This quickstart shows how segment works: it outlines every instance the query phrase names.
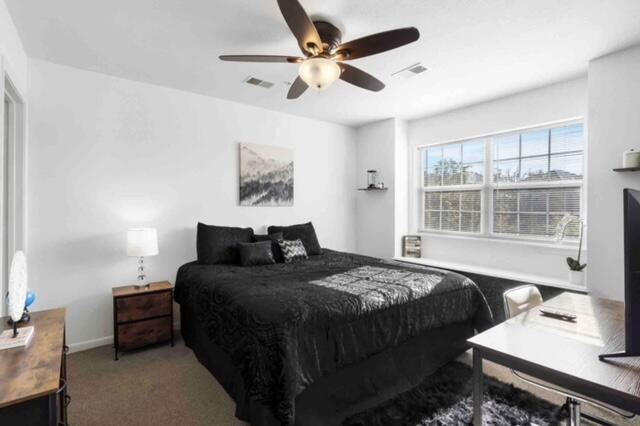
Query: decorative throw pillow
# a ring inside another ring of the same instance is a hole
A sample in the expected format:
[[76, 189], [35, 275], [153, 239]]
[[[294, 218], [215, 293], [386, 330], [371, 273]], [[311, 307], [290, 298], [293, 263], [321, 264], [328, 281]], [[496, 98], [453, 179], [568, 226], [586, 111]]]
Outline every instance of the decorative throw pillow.
[[300, 239], [304, 245], [308, 255], [318, 255], [322, 254], [322, 250], [312, 223], [308, 222], [309, 223], [288, 226], [284, 227], [280, 226], [268, 226], [268, 234], [272, 234], [282, 232], [284, 240], [293, 240]]
[[238, 243], [248, 243], [252, 242], [254, 233], [252, 228], [246, 228], [224, 227], [209, 225], [198, 223], [197, 230], [197, 255], [199, 263], [210, 264], [238, 264], [240, 260], [238, 248]]
[[273, 256], [276, 262], [282, 263], [284, 260], [278, 241], [283, 240], [283, 234], [280, 232], [269, 235], [254, 235], [254, 241], [258, 242], [259, 241], [269, 241], [273, 244], [271, 245]]
[[284, 263], [291, 263], [295, 261], [301, 260], [308, 259], [307, 252], [303, 243], [300, 239], [295, 240], [282, 240], [278, 242], [284, 258]]
[[263, 242], [245, 243], [239, 243], [240, 262], [242, 266], [251, 266], [272, 264], [276, 263], [272, 251], [272, 241], [261, 241]]

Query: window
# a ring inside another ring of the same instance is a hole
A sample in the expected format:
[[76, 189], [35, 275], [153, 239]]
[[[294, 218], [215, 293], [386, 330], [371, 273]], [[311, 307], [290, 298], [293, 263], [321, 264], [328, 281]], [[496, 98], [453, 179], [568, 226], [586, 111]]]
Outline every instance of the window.
[[472, 140], [459, 143], [447, 144], [424, 149], [424, 185], [425, 189], [424, 202], [424, 228], [430, 230], [464, 232], [481, 232], [481, 193], [485, 172], [485, 140]]
[[[582, 123], [570, 123], [553, 127], [539, 128], [422, 148], [422, 174], [424, 197], [422, 207], [423, 229], [429, 231], [457, 232], [500, 237], [551, 239], [555, 233], [557, 223], [567, 214], [580, 216], [582, 207], [583, 149], [584, 132]], [[577, 224], [566, 233], [570, 237], [577, 237], [578, 228]]]

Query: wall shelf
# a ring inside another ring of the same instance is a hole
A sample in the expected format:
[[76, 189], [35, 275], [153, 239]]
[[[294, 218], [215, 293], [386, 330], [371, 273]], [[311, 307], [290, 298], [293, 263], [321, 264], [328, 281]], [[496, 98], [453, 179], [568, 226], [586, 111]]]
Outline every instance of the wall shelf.
[[618, 172], [631, 172], [640, 171], [640, 167], [629, 167], [625, 168], [617, 168], [613, 169], [613, 171]]
[[376, 187], [374, 188], [358, 188], [358, 191], [384, 191], [388, 190], [388, 187], [380, 188]]

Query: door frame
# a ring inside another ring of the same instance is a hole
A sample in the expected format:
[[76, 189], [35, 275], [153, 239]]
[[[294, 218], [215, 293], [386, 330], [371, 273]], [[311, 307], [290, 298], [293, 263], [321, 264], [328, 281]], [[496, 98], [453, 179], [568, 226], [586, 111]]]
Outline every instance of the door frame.
[[[8, 281], [7, 281], [12, 255], [16, 250], [26, 251], [26, 160], [27, 151], [26, 106], [25, 98], [13, 82], [6, 58], [0, 56], [0, 93], [2, 97], [0, 104], [0, 133], [2, 137], [2, 145], [0, 151], [0, 181], [4, 186], [4, 178], [7, 177], [7, 208], [0, 209], [0, 224], [5, 224], [5, 212], [6, 210], [8, 228], [5, 236], [0, 225], [0, 238], [7, 239], [6, 254], [4, 250], [5, 244], [0, 244], [0, 281], [1, 291], [0, 315], [7, 314], [4, 299], [7, 289]], [[8, 118], [12, 124], [9, 128], [8, 143], [6, 151], [4, 146], [5, 130], [5, 99], [8, 99], [11, 105]], [[5, 164], [9, 167], [6, 173], [3, 169]]]

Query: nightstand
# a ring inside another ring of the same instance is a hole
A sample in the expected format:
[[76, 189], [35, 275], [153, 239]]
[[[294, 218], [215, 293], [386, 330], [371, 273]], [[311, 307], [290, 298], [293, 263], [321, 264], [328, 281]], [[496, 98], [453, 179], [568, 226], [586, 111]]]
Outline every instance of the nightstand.
[[173, 319], [173, 285], [167, 281], [150, 283], [147, 287], [139, 288], [132, 285], [112, 288], [113, 304], [114, 338], [115, 360], [118, 360], [118, 354], [120, 350], [126, 350], [135, 349], [162, 342], [169, 341], [174, 345]]

